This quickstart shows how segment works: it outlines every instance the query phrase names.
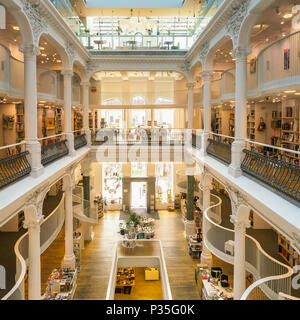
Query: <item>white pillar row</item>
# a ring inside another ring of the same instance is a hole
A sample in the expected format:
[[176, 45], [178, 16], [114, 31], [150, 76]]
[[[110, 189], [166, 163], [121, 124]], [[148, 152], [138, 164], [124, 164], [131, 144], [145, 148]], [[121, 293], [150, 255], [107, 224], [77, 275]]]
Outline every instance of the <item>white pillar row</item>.
[[20, 50], [24, 55], [24, 109], [25, 133], [26, 149], [30, 152], [31, 175], [34, 177], [38, 177], [43, 173], [44, 169], [41, 163], [41, 146], [38, 140], [37, 133], [38, 132], [37, 125], [37, 97], [36, 56], [40, 54], [39, 48], [33, 45], [21, 45]]
[[[207, 231], [207, 222], [205, 218], [203, 217], [202, 231], [202, 235], [203, 237], [201, 258], [200, 259], [202, 264], [207, 264], [210, 268], [212, 264], [212, 255], [208, 248], [206, 247], [205, 243], [205, 239]], [[203, 179], [202, 189], [203, 193], [203, 213], [211, 204], [210, 199], [211, 197], [210, 192], [212, 189], [212, 178], [206, 175]]]
[[[246, 280], [245, 257], [245, 244], [246, 228], [250, 228], [250, 222], [248, 218], [243, 217], [243, 215], [236, 212], [236, 214], [231, 215], [230, 220], [234, 225], [235, 234], [234, 239], [234, 298], [235, 300], [239, 300], [243, 294], [246, 288]], [[248, 211], [248, 217], [249, 215], [249, 210]]]
[[[90, 84], [89, 81], [87, 81], [81, 83], [82, 87], [83, 97], [83, 123], [84, 133], [85, 131], [88, 146], [91, 146], [91, 131], [89, 128], [89, 88]], [[92, 114], [94, 113], [93, 111]], [[94, 121], [94, 116], [93, 119]]]
[[195, 85], [195, 83], [193, 82], [188, 82], [186, 85], [188, 89], [188, 129], [193, 129], [193, 121], [194, 113], [193, 96], [193, 89]]
[[29, 300], [41, 300], [41, 276], [40, 253], [40, 225], [43, 220], [43, 216], [41, 210], [42, 206], [36, 206], [31, 204], [25, 207], [24, 213], [25, 217], [24, 224], [24, 228], [28, 229], [29, 238], [28, 243], [28, 267], [29, 271], [28, 280], [28, 296]]
[[62, 262], [62, 266], [65, 267], [71, 267], [71, 268], [75, 267], [75, 256], [73, 250], [73, 206], [72, 201], [73, 185], [72, 176], [71, 176], [64, 178], [65, 203], [65, 254]]
[[64, 77], [64, 103], [65, 127], [64, 129], [66, 137], [68, 143], [69, 155], [73, 156], [75, 152], [74, 145], [74, 136], [72, 132], [72, 81], [73, 71], [71, 70], [64, 70], [61, 72]]
[[206, 151], [208, 144], [209, 133], [211, 132], [211, 79], [213, 75], [213, 72], [209, 71], [205, 71], [201, 74], [204, 80], [203, 91], [203, 120], [204, 132], [202, 136], [201, 150], [201, 154], [204, 156], [206, 155]]
[[235, 106], [235, 140], [232, 145], [231, 150], [232, 158], [231, 163], [229, 167], [229, 172], [232, 176], [237, 177], [242, 175], [241, 167], [241, 163], [243, 158], [243, 150], [245, 146], [245, 139], [247, 139], [247, 57], [249, 53], [249, 50], [242, 48], [238, 47], [233, 50], [233, 55], [236, 59], [236, 84], [235, 93], [236, 97]]

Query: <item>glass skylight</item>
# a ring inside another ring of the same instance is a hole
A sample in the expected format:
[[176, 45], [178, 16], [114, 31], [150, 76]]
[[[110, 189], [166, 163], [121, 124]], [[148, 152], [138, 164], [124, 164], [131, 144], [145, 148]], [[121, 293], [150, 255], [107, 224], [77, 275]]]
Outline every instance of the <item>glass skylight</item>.
[[84, 1], [85, 3], [87, 8], [181, 8], [186, 0], [108, 0], [86, 0]]

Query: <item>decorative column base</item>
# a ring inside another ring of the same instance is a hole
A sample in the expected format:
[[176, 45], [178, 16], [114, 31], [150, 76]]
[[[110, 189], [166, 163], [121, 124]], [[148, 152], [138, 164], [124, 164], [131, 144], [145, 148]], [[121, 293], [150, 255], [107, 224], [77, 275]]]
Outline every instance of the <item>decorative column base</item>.
[[184, 223], [185, 229], [184, 233], [184, 237], [187, 239], [189, 239], [190, 236], [195, 235], [196, 232], [195, 227], [195, 223], [192, 219], [191, 221], [189, 220], [185, 220]]
[[67, 141], [67, 145], [69, 152], [69, 156], [71, 156], [71, 157], [75, 155], [74, 142], [74, 137], [73, 133], [67, 133], [65, 134]]
[[[207, 248], [206, 249], [205, 251], [204, 249], [200, 257], [201, 264], [207, 264], [209, 268], [212, 266], [212, 256], [210, 252], [209, 252]], [[206, 251], [208, 252], [203, 252]]]
[[207, 149], [208, 143], [209, 133], [203, 133], [201, 137], [201, 148], [200, 152], [203, 157], [207, 155]]
[[231, 147], [231, 163], [228, 169], [229, 174], [236, 178], [241, 176], [242, 174], [241, 165], [243, 157], [243, 150], [245, 146], [245, 145], [244, 141], [234, 141]]
[[86, 136], [87, 144], [88, 147], [91, 147], [91, 131], [89, 128], [84, 130]]
[[73, 253], [72, 255], [68, 256], [70, 255], [65, 255], [62, 262], [62, 268], [75, 268], [75, 256]]
[[29, 160], [31, 167], [31, 176], [35, 178], [36, 178], [43, 174], [44, 170], [44, 168], [42, 164], [41, 163], [41, 146], [39, 142], [37, 141], [29, 141], [27, 142], [26, 143], [26, 148], [29, 152]]

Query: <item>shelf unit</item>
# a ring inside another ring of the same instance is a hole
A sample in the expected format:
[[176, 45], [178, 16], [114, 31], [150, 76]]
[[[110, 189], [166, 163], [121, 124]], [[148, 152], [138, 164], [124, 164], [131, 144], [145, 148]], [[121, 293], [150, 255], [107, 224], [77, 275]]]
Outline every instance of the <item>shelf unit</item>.
[[55, 134], [61, 134], [63, 132], [62, 127], [62, 110], [61, 108], [57, 108], [55, 111]]
[[[16, 107], [16, 143], [18, 143], [25, 139], [25, 135], [24, 116], [24, 105], [22, 104], [17, 104]], [[20, 148], [18, 145], [17, 149]]]
[[300, 265], [300, 256], [296, 251], [291, 245], [289, 241], [282, 235], [279, 232], [278, 234], [278, 251], [279, 253], [286, 262], [292, 267], [297, 266], [295, 265]]
[[219, 108], [216, 109], [215, 118], [215, 132], [218, 134], [222, 134], [222, 122], [221, 109]]
[[93, 116], [92, 112], [89, 112], [89, 129], [93, 129]]
[[235, 114], [234, 112], [230, 112], [229, 117], [229, 133], [228, 135], [232, 137], [236, 136], [235, 135]]
[[81, 232], [74, 232], [73, 241], [73, 250], [75, 257], [75, 266], [78, 273], [81, 271], [81, 257], [82, 243], [81, 239], [82, 237]]
[[[81, 130], [83, 127], [83, 117], [81, 113], [82, 112], [74, 111], [74, 131], [79, 130]], [[77, 133], [79, 132], [75, 133], [75, 135], [80, 133]]]
[[248, 139], [254, 141], [255, 139], [255, 106], [253, 105], [251, 105], [249, 109], [249, 112], [247, 116], [247, 135]]
[[[295, 151], [299, 151], [300, 142], [299, 119], [300, 114], [298, 106], [294, 105], [295, 106], [287, 106], [283, 107], [281, 119], [281, 139], [280, 146], [284, 148], [290, 149]], [[295, 165], [299, 165], [300, 160], [299, 156], [293, 153], [285, 152], [282, 156], [282, 160]]]

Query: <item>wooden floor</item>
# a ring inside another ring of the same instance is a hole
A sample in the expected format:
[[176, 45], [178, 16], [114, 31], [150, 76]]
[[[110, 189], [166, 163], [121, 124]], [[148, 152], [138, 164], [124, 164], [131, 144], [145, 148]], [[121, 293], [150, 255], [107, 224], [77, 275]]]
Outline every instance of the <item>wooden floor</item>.
[[[99, 224], [94, 227], [94, 240], [85, 243], [85, 248], [82, 252], [82, 267], [77, 280], [77, 288], [74, 299], [87, 300], [102, 300], [106, 298], [106, 294], [110, 273], [115, 241], [120, 238], [119, 232], [119, 212], [110, 212], [105, 214], [103, 218], [99, 220]], [[199, 295], [195, 284], [194, 275], [194, 267], [200, 261], [197, 259], [192, 259], [188, 254], [188, 244], [184, 236], [184, 227], [181, 214], [175, 212], [159, 211], [160, 219], [155, 221], [156, 237], [161, 240], [165, 257], [173, 300], [180, 299], [184, 300], [199, 299]], [[47, 279], [53, 268], [60, 266], [64, 251], [64, 235], [62, 230], [57, 239], [45, 252], [42, 256], [42, 293], [44, 292]], [[214, 257], [213, 260], [213, 266], [222, 266], [223, 272], [229, 274], [229, 279], [232, 283], [233, 266], [225, 263]]]
[[145, 273], [144, 268], [135, 268], [135, 278], [136, 284], [134, 288], [132, 289], [130, 294], [115, 294], [114, 300], [163, 300], [163, 296], [162, 285], [160, 280], [150, 281], [146, 281], [145, 278]]

